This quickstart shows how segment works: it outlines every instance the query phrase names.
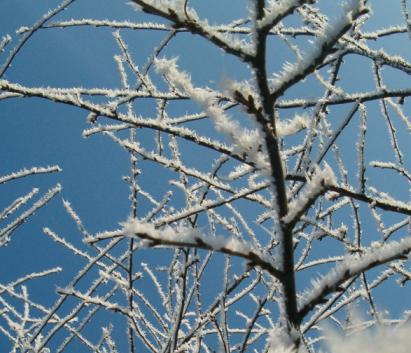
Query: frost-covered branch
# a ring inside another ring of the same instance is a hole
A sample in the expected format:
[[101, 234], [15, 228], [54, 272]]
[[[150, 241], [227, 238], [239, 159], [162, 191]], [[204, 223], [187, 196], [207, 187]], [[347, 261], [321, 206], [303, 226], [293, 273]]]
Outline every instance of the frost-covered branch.
[[[31, 24], [0, 35], [0, 99], [4, 139], [2, 168], [21, 170], [1, 176], [0, 241], [5, 270], [0, 277], [0, 346], [4, 351], [28, 353], [64, 352], [83, 349], [98, 353], [173, 352], [316, 352], [339, 353], [339, 339], [325, 338], [321, 322], [330, 323], [348, 335], [367, 328], [378, 331], [377, 325], [394, 327], [400, 332], [410, 319], [406, 290], [411, 277], [409, 269], [411, 206], [409, 196], [410, 87], [406, 78], [411, 71], [409, 60], [400, 50], [409, 42], [409, 10], [404, 0], [399, 3], [399, 18], [387, 19], [388, 27], [383, 27], [378, 16], [385, 16], [376, 0], [350, 0], [345, 3], [307, 0], [251, 0], [247, 5], [221, 0], [217, 6], [192, 0], [123, 0], [107, 8], [96, 0], [81, 1], [66, 0]], [[63, 199], [23, 228], [27, 234], [17, 239], [14, 232], [61, 191], [59, 183], [43, 195], [27, 176], [57, 172], [60, 183], [69, 183]], [[68, 137], [61, 120], [36, 119], [39, 113], [47, 115], [49, 105], [59, 113], [60, 106], [77, 118], [70, 121], [88, 139], [79, 145]], [[393, 305], [377, 292], [398, 284], [399, 315], [384, 314], [381, 309]], [[64, 150], [39, 141], [36, 149], [28, 148], [14, 134], [25, 139], [44, 136], [64, 141]], [[45, 155], [53, 161], [63, 157], [59, 166], [24, 168], [19, 161], [41, 160]], [[41, 262], [55, 262], [45, 271], [31, 269], [41, 263], [31, 255], [44, 252]], [[357, 322], [349, 308], [355, 306], [366, 315]], [[51, 78], [49, 62], [68, 48], [52, 65], [58, 74]], [[42, 228], [46, 236], [40, 241], [30, 235]], [[92, 49], [80, 50], [87, 39], [94, 41]], [[112, 185], [113, 172], [126, 187]], [[83, 12], [82, 1], [93, 8], [92, 15]], [[344, 341], [352, 347], [367, 339]], [[80, 206], [76, 210], [66, 199]], [[407, 341], [392, 333], [402, 343]], [[311, 288], [302, 290], [311, 281]]]
[[298, 195], [298, 199], [294, 200], [289, 206], [289, 210], [287, 214], [283, 217], [282, 221], [289, 225], [295, 224], [303, 214], [309, 210], [311, 206], [317, 199], [321, 195], [325, 192], [332, 186], [336, 184], [335, 176], [330, 166], [326, 165], [322, 171], [318, 166], [317, 166], [312, 177], [308, 181], [306, 185], [306, 189]]
[[305, 108], [315, 107], [319, 104], [323, 104], [331, 106], [336, 105], [343, 105], [348, 103], [363, 102], [367, 102], [376, 101], [383, 98], [399, 98], [404, 99], [407, 97], [411, 96], [411, 90], [407, 89], [393, 90], [385, 89], [381, 91], [372, 92], [360, 93], [347, 94], [341, 97], [336, 97], [308, 99], [286, 99], [278, 100], [275, 106], [280, 109]]
[[[190, 247], [210, 250], [224, 253], [229, 255], [241, 257], [249, 261], [250, 265], [258, 266], [267, 271], [275, 277], [282, 277], [281, 272], [276, 267], [270, 255], [261, 253], [250, 244], [248, 244], [242, 240], [232, 237], [228, 238], [224, 237], [210, 237], [202, 235], [200, 232], [186, 228], [173, 230], [170, 226], [163, 230], [156, 228], [153, 224], [145, 223], [140, 223], [135, 220], [130, 220], [124, 224], [123, 230], [119, 231], [117, 236], [128, 236], [135, 237], [142, 240], [141, 246], [154, 247], [159, 246]], [[94, 242], [105, 238], [94, 237], [86, 240], [89, 242]]]
[[313, 0], [294, 0], [288, 1], [284, 0], [279, 2], [270, 1], [269, 5], [264, 9], [264, 16], [260, 19], [257, 20], [257, 31], [267, 32], [277, 25], [282, 20], [294, 12], [298, 8], [305, 4], [313, 3]]
[[61, 172], [61, 168], [58, 166], [51, 166], [47, 167], [35, 167], [28, 169], [23, 169], [16, 172], [14, 172], [10, 174], [1, 176], [0, 179], [0, 184], [3, 184], [12, 180], [14, 180], [28, 176], [36, 174], [43, 174], [48, 173]]
[[316, 69], [318, 65], [322, 63], [327, 56], [331, 53], [334, 46], [343, 35], [353, 26], [353, 22], [360, 16], [368, 12], [360, 0], [353, 2], [351, 7], [347, 7], [346, 11], [340, 21], [324, 29], [323, 35], [317, 39], [317, 42], [313, 43], [312, 48], [313, 46], [312, 52], [307, 54], [302, 61], [285, 68], [283, 72], [275, 78], [273, 92], [274, 100], [281, 96], [282, 96], [286, 89], [302, 80]]
[[394, 242], [365, 249], [361, 255], [349, 255], [333, 269], [319, 279], [314, 281], [313, 286], [316, 287], [306, 294], [304, 301], [301, 303], [299, 311], [300, 318], [303, 319], [309, 311], [313, 309], [317, 304], [323, 302], [326, 296], [341, 289], [338, 287], [351, 278], [355, 277], [363, 272], [396, 259], [408, 259], [408, 255], [411, 250], [411, 239], [407, 238], [398, 242]]
[[146, 12], [154, 15], [162, 17], [172, 22], [175, 28], [184, 28], [194, 34], [200, 35], [228, 53], [241, 58], [245, 61], [249, 61], [251, 57], [251, 52], [244, 46], [245, 42], [238, 42], [234, 41], [229, 38], [222, 35], [217, 31], [213, 31], [206, 21], [199, 20], [196, 13], [190, 9], [188, 16], [184, 8], [183, 1], [172, 2], [168, 1], [164, 1], [159, 3], [155, 1], [145, 0], [131, 0], [131, 2], [137, 5], [137, 9], [141, 9]]
[[[8, 70], [14, 59], [19, 52], [35, 32], [42, 27], [45, 23], [65, 9], [76, 0], [65, 0], [58, 6], [55, 9], [51, 10], [46, 14], [36, 23], [30, 28], [28, 30], [21, 39], [19, 43], [11, 50], [8, 57], [1, 67], [0, 70], [0, 78], [2, 78], [7, 70]], [[4, 43], [3, 46], [4, 49]]]
[[38, 210], [48, 203], [51, 199], [61, 192], [62, 188], [58, 183], [56, 186], [51, 189], [46, 193], [28, 209], [25, 211], [13, 221], [8, 224], [0, 230], [0, 246], [4, 245], [10, 241], [10, 236], [17, 228], [28, 220], [28, 218], [35, 214]]

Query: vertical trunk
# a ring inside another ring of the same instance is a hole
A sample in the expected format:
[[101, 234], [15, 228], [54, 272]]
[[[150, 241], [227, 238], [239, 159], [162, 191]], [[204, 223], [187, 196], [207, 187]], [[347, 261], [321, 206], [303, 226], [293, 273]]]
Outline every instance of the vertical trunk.
[[[299, 323], [297, 307], [295, 283], [294, 260], [293, 245], [292, 228], [281, 222], [281, 218], [287, 214], [288, 210], [288, 205], [286, 191], [285, 179], [276, 131], [274, 103], [267, 80], [266, 61], [266, 46], [267, 32], [256, 29], [256, 50], [255, 57], [252, 63], [259, 92], [262, 103], [263, 113], [265, 121], [260, 123], [264, 124], [263, 129], [265, 136], [265, 142], [271, 168], [272, 186], [278, 204], [277, 206], [280, 219], [280, 229], [281, 265], [283, 273], [282, 284], [283, 288], [285, 321], [289, 334], [293, 327], [298, 327]], [[261, 19], [264, 15], [265, 0], [256, 0], [256, 20]], [[300, 342], [295, 342], [296, 348]]]

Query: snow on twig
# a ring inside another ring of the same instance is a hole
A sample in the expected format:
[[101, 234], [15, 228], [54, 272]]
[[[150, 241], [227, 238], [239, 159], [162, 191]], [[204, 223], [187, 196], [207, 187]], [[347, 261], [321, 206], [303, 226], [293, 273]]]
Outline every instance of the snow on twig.
[[12, 39], [10, 35], [6, 34], [8, 35], [3, 36], [0, 41], [0, 54], [4, 51], [5, 47], [10, 43]]
[[296, 223], [299, 219], [310, 207], [316, 200], [320, 195], [327, 191], [328, 187], [336, 185], [336, 179], [333, 171], [329, 165], [325, 164], [324, 168], [322, 170], [317, 166], [314, 170], [313, 176], [309, 179], [305, 190], [301, 192], [297, 199], [291, 202], [289, 206], [289, 210], [287, 214], [283, 218], [283, 222], [288, 224], [292, 224]]
[[25, 168], [7, 175], [1, 176], [0, 177], [0, 185], [12, 180], [14, 180], [25, 177], [31, 175], [48, 173], [61, 172], [62, 170], [59, 166], [55, 165], [56, 166], [40, 167], [35, 167], [28, 169]]
[[210, 89], [196, 88], [194, 87], [188, 74], [180, 70], [177, 65], [177, 59], [156, 59], [155, 63], [157, 70], [168, 78], [177, 88], [203, 107], [208, 115], [212, 118], [217, 130], [228, 136], [233, 142], [235, 147], [234, 152], [244, 156], [262, 169], [266, 169], [268, 165], [261, 151], [261, 142], [263, 138], [260, 130], [256, 128], [252, 129], [245, 128], [240, 124], [229, 117], [225, 111], [219, 106], [218, 101], [219, 94]]
[[8, 57], [2, 67], [0, 67], [0, 78], [4, 77], [3, 76], [11, 65], [14, 59], [21, 49], [34, 33], [53, 17], [55, 16], [72, 4], [76, 0], [65, 0], [52, 10], [51, 10], [46, 14], [26, 32], [20, 41], [10, 52]]
[[18, 227], [25, 222], [31, 216], [35, 214], [35, 212], [46, 204], [56, 195], [61, 192], [62, 188], [60, 184], [58, 184], [46, 193], [27, 210], [17, 218], [2, 229], [0, 231], [0, 246], [5, 245], [9, 240], [11, 233]]
[[213, 251], [226, 253], [227, 254], [244, 258], [268, 271], [275, 276], [281, 276], [280, 272], [276, 269], [274, 261], [270, 255], [263, 253], [252, 245], [235, 237], [213, 237], [204, 235], [196, 229], [181, 227], [173, 228], [169, 226], [162, 227], [161, 229], [156, 228], [153, 224], [147, 223], [141, 223], [134, 219], [130, 219], [123, 224], [123, 228], [121, 232], [125, 235], [131, 237], [135, 237], [142, 240], [142, 245], [150, 246], [166, 246], [189, 247], [208, 249]]
[[21, 207], [23, 206], [30, 200], [39, 192], [39, 188], [33, 188], [31, 191], [24, 195], [16, 199], [8, 206], [0, 212], [0, 221], [2, 221], [15, 212]]
[[267, 31], [275, 26], [284, 18], [293, 12], [297, 8], [305, 3], [312, 3], [312, 0], [288, 0], [274, 1], [270, 0], [269, 3], [264, 10], [265, 13], [263, 18], [257, 21], [257, 30], [262, 30]]
[[322, 36], [317, 37], [316, 42], [312, 44], [312, 48], [311, 52], [304, 55], [303, 59], [295, 64], [287, 63], [284, 67], [283, 72], [275, 76], [273, 82], [273, 96], [276, 98], [280, 97], [289, 87], [302, 80], [309, 74], [314, 71], [319, 64], [329, 55], [332, 48], [345, 33], [352, 27], [353, 23], [359, 16], [368, 11], [364, 6], [362, 0], [356, 0], [346, 7], [345, 13], [340, 20], [336, 23], [331, 24], [325, 28]]
[[292, 135], [297, 133], [304, 129], [308, 128], [309, 124], [309, 119], [305, 114], [303, 115], [297, 114], [291, 119], [287, 120], [283, 121], [283, 120], [278, 121], [276, 127], [277, 135], [281, 137]]
[[375, 246], [365, 249], [361, 255], [349, 255], [342, 261], [320, 279], [313, 282], [313, 289], [306, 293], [300, 307], [300, 315], [302, 319], [316, 304], [321, 303], [328, 294], [339, 291], [339, 286], [349, 279], [354, 277], [370, 269], [396, 259], [405, 259], [411, 250], [411, 238], [408, 237], [396, 242]]
[[251, 45], [244, 40], [239, 39], [228, 32], [224, 33], [210, 26], [207, 20], [200, 20], [195, 10], [187, 5], [187, 1], [183, 0], [172, 1], [170, 0], [131, 0], [130, 2], [138, 6], [137, 8], [149, 13], [162, 17], [172, 22], [177, 29], [185, 29], [194, 34], [199, 35], [213, 43], [218, 47], [229, 53], [238, 57], [245, 61], [249, 61], [253, 54], [253, 49]]

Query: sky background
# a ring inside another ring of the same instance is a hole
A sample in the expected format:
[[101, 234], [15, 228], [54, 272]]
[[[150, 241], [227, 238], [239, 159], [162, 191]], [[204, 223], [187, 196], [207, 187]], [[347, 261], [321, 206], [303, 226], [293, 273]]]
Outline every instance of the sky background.
[[[81, 236], [63, 208], [61, 198], [70, 201], [91, 233], [117, 228], [120, 222], [126, 220], [130, 210], [128, 185], [120, 179], [129, 173], [129, 155], [107, 138], [99, 135], [84, 139], [81, 132], [88, 127], [86, 120], [87, 113], [79, 109], [33, 98], [25, 99], [9, 99], [0, 101], [0, 176], [27, 167], [59, 164], [63, 171], [59, 174], [34, 176], [0, 186], [0, 209], [33, 187], [40, 187], [40, 195], [59, 182], [63, 187], [62, 193], [16, 232], [7, 246], [0, 249], [0, 282], [5, 283], [33, 271], [40, 271], [55, 266], [65, 266], [64, 274], [55, 275], [53, 282], [43, 279], [29, 287], [33, 296], [45, 303], [49, 302], [55, 286], [63, 286], [82, 264], [73, 262], [73, 255], [66, 250], [52, 243], [41, 231], [46, 226], [77, 243], [81, 243]], [[76, 28], [39, 30], [30, 40], [16, 58], [4, 78], [10, 81], [29, 86], [74, 87], [120, 87], [121, 83], [113, 58], [119, 51], [110, 28]], [[242, 79], [248, 77], [248, 71], [231, 57], [223, 54], [208, 43], [186, 34], [182, 34], [169, 45], [164, 53], [169, 57], [179, 56], [179, 66], [192, 73], [193, 82], [203, 85], [219, 84], [227, 78]], [[0, 37], [9, 33], [14, 40], [6, 49], [13, 47], [19, 41], [18, 28], [34, 24], [46, 12], [57, 5], [58, 1], [0, 0]], [[133, 11], [123, 0], [78, 0], [54, 20], [89, 18], [139, 21], [147, 15]], [[201, 16], [217, 23], [244, 16], [245, 0], [190, 0]], [[123, 35], [137, 64], [143, 66], [152, 50], [167, 34], [161, 32], [133, 31], [123, 30]], [[374, 87], [372, 73], [367, 61], [358, 59], [345, 65], [340, 84], [353, 93]], [[400, 0], [370, 0], [376, 15], [365, 27], [378, 27], [402, 23]], [[368, 159], [391, 160], [391, 154], [387, 141], [384, 122], [379, 118], [369, 126], [368, 135], [375, 139], [368, 153]], [[409, 188], [384, 172], [375, 182], [384, 190], [405, 201], [409, 201]], [[403, 34], [398, 41], [381, 41], [386, 51], [411, 59], [410, 42]], [[340, 143], [346, 145], [345, 158], [355, 160], [355, 151], [352, 136], [357, 134], [357, 125], [353, 124], [341, 137]], [[409, 78], [397, 74], [387, 69], [383, 74], [388, 87], [409, 87]], [[153, 170], [140, 179], [159, 191], [165, 188], [164, 178]], [[269, 55], [274, 71], [291, 55], [286, 50], [278, 49]], [[308, 80], [290, 92], [290, 97], [311, 90], [314, 97], [320, 90]], [[322, 7], [334, 17], [339, 11], [332, 0], [321, 1]], [[351, 107], [335, 108], [336, 116], [342, 117]], [[7, 351], [8, 343], [0, 335], [0, 352]], [[141, 113], [151, 114], [153, 107], [149, 105], [139, 107]], [[399, 127], [398, 133], [402, 141], [407, 141], [407, 132]], [[193, 150], [192, 163], [202, 163], [201, 158]], [[378, 113], [378, 105], [370, 108], [370, 120]], [[381, 294], [381, 298], [396, 295], [387, 288]], [[390, 308], [394, 313], [402, 310], [404, 302]], [[0, 55], [0, 67], [8, 55], [7, 51]], [[410, 144], [404, 143], [404, 151], [410, 151]], [[406, 155], [406, 166], [410, 167], [410, 157]], [[176, 107], [176, 112], [186, 108]]]

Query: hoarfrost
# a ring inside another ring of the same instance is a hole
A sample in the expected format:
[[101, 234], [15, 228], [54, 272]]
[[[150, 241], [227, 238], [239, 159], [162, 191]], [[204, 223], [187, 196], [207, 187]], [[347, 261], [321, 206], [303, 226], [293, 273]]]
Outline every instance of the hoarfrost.
[[315, 167], [314, 172], [308, 182], [304, 191], [299, 194], [297, 199], [292, 201], [289, 207], [289, 210], [287, 214], [282, 220], [286, 223], [294, 223], [308, 208], [317, 198], [320, 195], [326, 191], [327, 187], [331, 186], [336, 185], [336, 178], [334, 173], [332, 169], [329, 165], [325, 163], [323, 170], [318, 166]]
[[381, 352], [388, 353], [408, 353], [411, 345], [411, 337], [409, 333], [411, 328], [409, 324], [404, 326], [395, 328], [386, 326], [378, 326], [376, 330], [365, 330], [353, 333], [349, 335], [341, 335], [328, 329], [326, 332], [327, 337], [326, 342], [330, 353], [345, 353], [350, 352], [373, 353]]

